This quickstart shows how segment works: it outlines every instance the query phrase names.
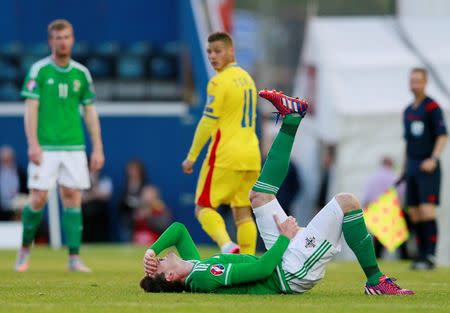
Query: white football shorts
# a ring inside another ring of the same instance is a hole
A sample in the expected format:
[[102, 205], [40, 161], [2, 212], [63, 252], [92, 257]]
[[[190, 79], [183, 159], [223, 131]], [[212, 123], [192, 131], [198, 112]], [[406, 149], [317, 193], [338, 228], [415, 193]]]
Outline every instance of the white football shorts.
[[87, 159], [85, 151], [43, 151], [41, 163], [39, 166], [29, 161], [28, 170], [28, 189], [48, 190], [55, 185], [56, 181], [60, 185], [70, 188], [79, 189], [86, 189], [90, 188], [90, 180]]
[[[302, 228], [296, 236], [291, 241], [286, 251], [283, 256], [282, 265], [287, 283], [293, 292], [302, 293], [310, 289], [320, 281], [324, 276], [327, 263], [341, 250], [342, 230], [343, 212], [334, 197], [310, 222], [306, 228]], [[253, 210], [258, 228], [267, 250], [271, 248], [279, 236], [279, 232], [272, 215], [277, 215], [282, 223], [288, 217], [276, 199], [262, 206]]]

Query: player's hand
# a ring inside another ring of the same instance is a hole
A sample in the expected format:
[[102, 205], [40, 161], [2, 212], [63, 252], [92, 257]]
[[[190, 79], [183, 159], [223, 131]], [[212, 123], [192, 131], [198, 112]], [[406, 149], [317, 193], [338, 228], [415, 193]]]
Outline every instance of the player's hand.
[[192, 174], [193, 172], [193, 168], [194, 162], [187, 159], [185, 159], [182, 163], [182, 168], [184, 173], [187, 174]]
[[281, 223], [278, 216], [274, 215], [273, 217], [277, 226], [278, 229], [281, 235], [283, 235], [289, 238], [290, 239], [294, 238], [300, 229], [300, 228], [297, 223], [295, 218], [291, 216], [288, 217], [285, 221]]
[[39, 165], [41, 164], [42, 156], [42, 150], [39, 144], [35, 143], [37, 144], [30, 144], [28, 148], [28, 157], [31, 162], [37, 165]]
[[145, 254], [143, 260], [144, 270], [147, 275], [151, 276], [156, 272], [159, 262], [159, 261], [156, 256], [156, 254], [152, 249], [148, 249]]
[[104, 164], [104, 154], [102, 150], [93, 150], [90, 157], [90, 170], [93, 172], [99, 171], [103, 166]]
[[437, 165], [437, 161], [435, 159], [431, 158], [428, 158], [421, 162], [420, 169], [425, 172], [431, 173], [432, 172], [436, 169]]

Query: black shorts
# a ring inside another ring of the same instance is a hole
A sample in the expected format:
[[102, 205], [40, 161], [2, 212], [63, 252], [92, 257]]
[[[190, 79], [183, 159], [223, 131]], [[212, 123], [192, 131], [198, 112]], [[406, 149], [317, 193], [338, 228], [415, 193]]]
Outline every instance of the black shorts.
[[439, 205], [440, 197], [440, 188], [441, 172], [439, 163], [435, 170], [431, 173], [424, 172], [419, 170], [412, 173], [407, 174], [406, 181], [406, 206], [416, 206], [427, 203], [430, 204]]

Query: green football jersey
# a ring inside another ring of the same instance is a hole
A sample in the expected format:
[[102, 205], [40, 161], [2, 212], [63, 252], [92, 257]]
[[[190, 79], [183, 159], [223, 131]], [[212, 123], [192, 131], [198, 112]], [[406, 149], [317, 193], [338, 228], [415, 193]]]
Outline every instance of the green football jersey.
[[285, 273], [281, 265], [283, 255], [287, 248], [290, 241], [287, 237], [280, 235], [274, 245], [260, 257], [249, 255], [219, 254], [201, 261], [199, 252], [184, 224], [175, 222], [163, 232], [163, 233], [151, 247], [157, 255], [169, 247], [175, 247], [180, 255], [182, 259], [193, 263], [193, 268], [186, 278], [185, 283], [190, 291], [196, 293], [253, 294], [268, 294], [293, 293], [285, 279]]
[[85, 146], [85, 142], [81, 116], [80, 111], [80, 105], [92, 105], [94, 101], [95, 95], [92, 78], [87, 68], [72, 59], [67, 67], [61, 67], [55, 64], [51, 57], [49, 56], [33, 64], [25, 80], [21, 95], [26, 98], [39, 100], [37, 134], [39, 143], [43, 150], [84, 150]]
[[233, 280], [230, 273], [233, 266], [242, 263], [252, 263], [259, 258], [251, 255], [220, 254], [201, 261], [192, 261], [196, 262], [189, 276], [187, 277], [186, 282], [192, 292], [206, 293], [233, 294], [269, 294], [292, 293], [286, 281], [283, 269], [279, 263], [276, 268], [269, 277], [257, 281], [240, 284], [233, 284]]

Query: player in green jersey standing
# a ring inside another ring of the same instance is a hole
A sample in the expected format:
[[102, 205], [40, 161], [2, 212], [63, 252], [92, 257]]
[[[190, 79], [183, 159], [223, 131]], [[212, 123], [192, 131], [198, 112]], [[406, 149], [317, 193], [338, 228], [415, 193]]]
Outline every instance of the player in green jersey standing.
[[[364, 291], [368, 295], [413, 295], [413, 291], [400, 288], [394, 281], [382, 274], [378, 266], [371, 236], [368, 234], [359, 202], [354, 195], [347, 193], [338, 194], [317, 214], [305, 228], [300, 229], [294, 218], [286, 216], [275, 196], [287, 173], [293, 143], [299, 125], [307, 110], [306, 102], [285, 95], [279, 92], [263, 90], [259, 92], [260, 96], [272, 102], [283, 119], [282, 126], [273, 143], [259, 177], [249, 194], [258, 229], [268, 251], [262, 256], [221, 254], [202, 260], [186, 228], [180, 223], [172, 224], [146, 252], [144, 258], [144, 270], [146, 275], [141, 281], [141, 287], [148, 292], [180, 292], [246, 294], [263, 294], [302, 293], [311, 289], [324, 277], [326, 266], [340, 250], [343, 236], [356, 256], [367, 279]], [[171, 246], [175, 246], [181, 257], [171, 253], [164, 259], [156, 258], [159, 253]]]
[[62, 224], [69, 252], [68, 271], [90, 272], [89, 268], [80, 260], [79, 253], [82, 235], [81, 190], [90, 187], [88, 164], [86, 159], [84, 136], [79, 108], [80, 104], [84, 110], [84, 119], [91, 138], [92, 150], [90, 161], [91, 171], [98, 171], [103, 167], [104, 157], [99, 120], [94, 104], [95, 95], [91, 76], [87, 68], [71, 59], [71, 53], [74, 42], [73, 26], [66, 20], [55, 20], [48, 25], [48, 41], [51, 48], [51, 55], [33, 64], [25, 80], [21, 94], [25, 99], [25, 132], [27, 137], [29, 162], [28, 171], [28, 186], [30, 190], [29, 203], [23, 210], [22, 219], [23, 226], [22, 245], [18, 253], [15, 270], [19, 272], [27, 271], [31, 245], [42, 219], [43, 208], [47, 200], [47, 192], [57, 181], [60, 187], [60, 193], [64, 208]]

